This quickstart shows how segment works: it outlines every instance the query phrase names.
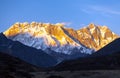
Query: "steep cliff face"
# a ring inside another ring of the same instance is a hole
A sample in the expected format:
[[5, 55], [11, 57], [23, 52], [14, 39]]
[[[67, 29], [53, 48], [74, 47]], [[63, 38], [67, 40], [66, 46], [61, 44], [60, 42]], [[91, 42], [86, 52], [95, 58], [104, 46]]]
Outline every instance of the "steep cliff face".
[[7, 36], [7, 37], [15, 41], [19, 41], [24, 44], [38, 49], [47, 50], [45, 49], [49, 48], [54, 51], [57, 52], [68, 54], [70, 54], [76, 50], [81, 53], [91, 54], [93, 52], [93, 48], [95, 50], [98, 50], [115, 39], [119, 37], [105, 26], [97, 26], [93, 24], [91, 24], [87, 27], [85, 27], [79, 30], [76, 30], [69, 28], [64, 27], [64, 25], [60, 23], [55, 24], [45, 23], [40, 23], [34, 22], [30, 23], [24, 22], [26, 23], [16, 23], [3, 33]]
[[76, 51], [82, 53], [90, 54], [94, 51], [93, 50], [86, 47], [80, 44], [82, 43], [78, 42], [80, 41], [76, 39], [69, 34], [67, 30], [66, 32], [64, 25], [59, 23], [55, 24], [44, 23], [40, 23], [32, 22], [32, 23], [28, 24], [30, 23], [17, 23], [12, 26], [7, 30], [4, 33], [7, 37], [15, 41], [19, 41], [24, 44], [38, 49], [47, 50], [45, 49], [49, 48], [54, 51], [57, 52], [63, 53], [66, 54], [72, 54], [74, 50], [78, 50]]
[[105, 46], [106, 45], [114, 40], [120, 36], [117, 35], [113, 32], [106, 26], [97, 26], [93, 24], [89, 24], [89, 26], [87, 27], [85, 27], [77, 31], [79, 38], [78, 38], [81, 43], [90, 48], [92, 48], [96, 50], [98, 50]]

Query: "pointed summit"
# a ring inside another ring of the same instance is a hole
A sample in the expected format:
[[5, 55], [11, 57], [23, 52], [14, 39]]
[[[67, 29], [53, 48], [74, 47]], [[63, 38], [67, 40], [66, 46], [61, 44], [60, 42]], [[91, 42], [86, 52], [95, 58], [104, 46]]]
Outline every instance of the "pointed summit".
[[77, 49], [76, 54], [77, 52], [82, 53], [91, 54], [92, 50], [93, 49], [90, 49], [82, 45], [81, 44], [78, 39], [77, 39], [73, 37], [68, 32], [70, 31], [68, 31], [62, 26], [65, 26], [61, 23], [52, 24], [48, 23], [41, 23], [33, 22], [29, 24], [30, 23], [25, 22], [23, 23], [17, 23], [17, 24], [15, 23], [14, 25], [4, 32], [5, 36], [6, 36], [11, 39], [15, 41], [18, 41], [28, 46], [30, 46], [38, 49], [47, 50], [45, 49], [49, 48], [54, 51], [57, 52], [63, 53], [66, 54], [71, 54], [75, 48]]
[[15, 23], [14, 25], [4, 32], [5, 36], [6, 36], [11, 39], [15, 41], [18, 41], [28, 46], [30, 46], [38, 49], [47, 50], [45, 49], [49, 48], [54, 51], [57, 52], [68, 54], [71, 54], [76, 47], [78, 51], [82, 53], [86, 53], [90, 54], [91, 53], [94, 48], [94, 50], [98, 50], [100, 49], [115, 39], [119, 37], [114, 33], [106, 26], [98, 26], [93, 23], [89, 24], [88, 27], [85, 27], [79, 30], [69, 29], [71, 28], [62, 27], [65, 26], [61, 23], [52, 24], [50, 23], [41, 23], [35, 22], [29, 23], [25, 22], [23, 23]]
[[93, 23], [92, 23], [87, 26], [91, 29], [96, 27], [97, 26]]
[[94, 48], [95, 50], [99, 50], [100, 49], [115, 39], [118, 38], [118, 35], [117, 35], [113, 32], [106, 26], [98, 26], [93, 23], [92, 23], [87, 26], [89, 27], [85, 27], [77, 31], [79, 36], [81, 36], [79, 39], [79, 41], [82, 41], [80, 42], [90, 48]]

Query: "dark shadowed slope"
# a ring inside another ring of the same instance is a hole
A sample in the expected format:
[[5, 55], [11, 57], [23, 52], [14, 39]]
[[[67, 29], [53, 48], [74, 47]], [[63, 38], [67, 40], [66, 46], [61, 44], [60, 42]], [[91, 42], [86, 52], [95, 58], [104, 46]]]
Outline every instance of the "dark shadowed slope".
[[31, 64], [41, 67], [46, 67], [53, 66], [57, 64], [57, 60], [53, 57], [47, 54], [41, 50], [36, 49], [31, 47], [26, 46], [21, 43], [17, 41], [13, 41], [9, 39], [7, 39], [1, 32], [0, 37], [0, 51], [3, 52], [4, 52], [12, 56], [20, 58], [20, 59], [25, 61]]
[[14, 72], [21, 71], [26, 72], [24, 71], [28, 72], [37, 71], [41, 69], [42, 71], [42, 69], [30, 64], [26, 62], [21, 60], [21, 59], [14, 57], [2, 52], [0, 52], [0, 72], [5, 72], [3, 71], [10, 72]]
[[85, 70], [92, 69], [120, 69], [120, 38], [119, 38], [115, 40], [103, 48], [97, 52], [92, 54], [92, 55], [89, 56], [84, 58], [80, 58], [75, 60], [65, 61], [58, 65], [54, 68], [52, 69], [59, 70], [78, 70], [87, 69]]
[[119, 52], [120, 52], [120, 38], [117, 38], [117, 39], [107, 45], [98, 51], [92, 54], [92, 56], [99, 57], [97, 56], [102, 56], [109, 55]]
[[23, 77], [28, 78], [32, 78], [32, 75], [28, 72], [35, 72], [43, 70], [42, 68], [39, 68], [35, 66], [25, 62], [19, 59], [9, 55], [2, 52], [0, 52], [0, 78], [25, 78]]

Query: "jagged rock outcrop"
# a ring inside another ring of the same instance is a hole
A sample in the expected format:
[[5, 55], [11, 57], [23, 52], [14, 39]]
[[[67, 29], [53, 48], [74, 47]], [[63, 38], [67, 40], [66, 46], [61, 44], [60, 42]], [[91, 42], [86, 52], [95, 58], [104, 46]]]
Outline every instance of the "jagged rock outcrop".
[[120, 36], [117, 35], [113, 32], [106, 26], [96, 26], [96, 25], [92, 23], [93, 24], [89, 24], [88, 26], [75, 31], [75, 30], [70, 28], [66, 28], [66, 29], [70, 35], [76, 39], [80, 42], [87, 47], [92, 48], [97, 51], [98, 50], [100, 49], [114, 40]]
[[49, 48], [54, 51], [57, 52], [67, 54], [73, 54], [73, 53], [76, 48], [77, 51], [75, 52], [90, 54], [93, 52], [93, 49], [90, 49], [84, 46], [76, 39], [69, 34], [68, 33], [65, 29], [63, 25], [64, 24], [57, 23], [57, 24], [41, 23], [32, 22], [31, 24], [27, 23], [17, 23], [12, 26], [7, 30], [3, 33], [7, 36], [7, 38], [14, 40], [12, 41], [18, 41], [28, 46], [30, 46], [38, 49], [47, 50], [45, 49]]
[[111, 42], [117, 38], [118, 38], [118, 35], [117, 35], [113, 32], [106, 26], [97, 26], [93, 24], [88, 25], [90, 26], [81, 29], [77, 31], [78, 34], [80, 38], [79, 39], [80, 42], [90, 48], [92, 48], [96, 50], [99, 50], [100, 49]]
[[[41, 49], [46, 50], [48, 48], [57, 52], [68, 54], [70, 54], [72, 53], [74, 48], [77, 48], [81, 53], [85, 53], [90, 54], [94, 51], [92, 49], [93, 49], [97, 51], [109, 43], [119, 37], [118, 36], [110, 30], [107, 26], [97, 26], [93, 24], [89, 24], [88, 27], [81, 28], [80, 30], [75, 30], [71, 28], [68, 28], [64, 27], [64, 25], [60, 23], [55, 24], [45, 23], [40, 23], [34, 22], [30, 23], [24, 22], [26, 23], [16, 23], [3, 33], [7, 36], [7, 37], [15, 41], [19, 41], [24, 44], [30, 46], [34, 47], [38, 49]], [[92, 48], [91, 49], [90, 49], [88, 48]]]

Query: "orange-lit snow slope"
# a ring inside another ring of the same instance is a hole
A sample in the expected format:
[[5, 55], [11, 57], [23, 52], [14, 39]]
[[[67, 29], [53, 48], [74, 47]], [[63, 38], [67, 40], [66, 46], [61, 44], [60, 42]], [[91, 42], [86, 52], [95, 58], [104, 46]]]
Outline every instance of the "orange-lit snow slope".
[[98, 50], [106, 45], [115, 39], [119, 37], [114, 33], [106, 26], [97, 26], [93, 24], [90, 24], [86, 27], [82, 28], [78, 30], [75, 30], [71, 28], [66, 28], [63, 24], [59, 23], [55, 24], [45, 23], [40, 23], [34, 22], [30, 23], [24, 22], [26, 23], [16, 23], [7, 30], [4, 32], [5, 36], [6, 36], [10, 39], [15, 40], [13, 41], [18, 41], [26, 45], [39, 49], [46, 50], [48, 48], [49, 48], [54, 51], [62, 53], [69, 54], [73, 51], [76, 51], [76, 49], [82, 53], [84, 53], [91, 54], [93, 50]]

